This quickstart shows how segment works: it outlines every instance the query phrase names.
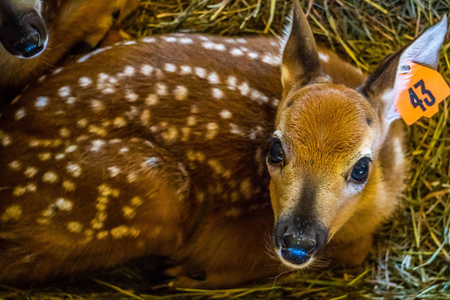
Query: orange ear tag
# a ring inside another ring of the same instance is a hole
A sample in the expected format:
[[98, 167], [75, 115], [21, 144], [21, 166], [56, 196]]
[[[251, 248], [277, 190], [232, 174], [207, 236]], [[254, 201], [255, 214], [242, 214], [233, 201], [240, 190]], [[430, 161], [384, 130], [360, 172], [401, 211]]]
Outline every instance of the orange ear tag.
[[407, 125], [411, 125], [423, 116], [425, 116], [429, 118], [438, 112], [438, 104], [450, 95], [450, 88], [439, 72], [434, 70], [412, 62], [409, 62], [409, 70], [406, 70], [399, 75], [404, 76], [405, 84], [405, 88], [400, 94], [395, 106], [396, 109]]

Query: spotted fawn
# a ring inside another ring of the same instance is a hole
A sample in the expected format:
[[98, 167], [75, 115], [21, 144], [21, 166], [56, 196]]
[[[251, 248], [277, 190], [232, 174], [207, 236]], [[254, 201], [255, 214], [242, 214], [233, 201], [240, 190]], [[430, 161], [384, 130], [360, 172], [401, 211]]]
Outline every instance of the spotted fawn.
[[374, 230], [392, 214], [397, 205], [407, 165], [404, 155], [402, 123], [393, 105], [400, 83], [399, 69], [408, 60], [436, 68], [439, 50], [447, 29], [446, 19], [430, 29], [408, 46], [389, 56], [369, 78], [327, 49], [317, 48], [303, 12], [296, 2], [291, 23], [281, 48], [275, 39], [263, 37], [229, 38], [200, 35], [170, 34], [121, 43], [78, 58], [55, 73], [42, 78], [5, 111], [0, 120], [0, 200], [0, 283], [31, 282], [82, 271], [108, 267], [148, 255], [164, 255], [180, 264], [166, 272], [174, 277], [173, 286], [206, 287], [231, 286], [276, 275], [284, 268], [324, 267], [330, 264], [352, 266], [360, 264], [368, 254]]
[[113, 25], [119, 23], [131, 12], [136, 9], [139, 4], [139, 0], [98, 0], [94, 1], [86, 0], [0, 0], [0, 107], [7, 104], [23, 87], [36, 79], [45, 72], [58, 63], [70, 53], [81, 47], [88, 49], [95, 47]]

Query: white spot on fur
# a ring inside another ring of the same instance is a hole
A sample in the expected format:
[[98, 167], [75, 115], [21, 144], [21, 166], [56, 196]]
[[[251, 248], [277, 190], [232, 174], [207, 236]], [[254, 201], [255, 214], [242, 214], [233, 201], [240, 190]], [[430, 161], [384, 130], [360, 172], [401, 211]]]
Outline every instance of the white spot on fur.
[[249, 85], [245, 82], [243, 82], [238, 88], [241, 93], [242, 96], [247, 96], [250, 91], [250, 89]]
[[1, 215], [0, 220], [1, 221], [4, 223], [5, 223], [11, 220], [15, 221], [19, 221], [22, 215], [23, 211], [21, 207], [17, 205], [12, 205], [7, 208], [6, 208], [5, 212]]
[[24, 116], [25, 118], [26, 112], [24, 108], [21, 108], [17, 110], [15, 114], [15, 119], [16, 121], [22, 119]]
[[219, 84], [220, 82], [218, 74], [216, 72], [212, 72], [208, 77], [208, 82], [209, 80], [210, 84]]
[[66, 181], [63, 181], [62, 186], [67, 192], [71, 192], [75, 190], [76, 188], [76, 186], [74, 182], [68, 180], [64, 180]]
[[169, 37], [171, 36], [167, 37], [163, 37], [164, 40], [169, 43], [172, 43], [177, 41], [177, 38], [173, 37]]
[[2, 134], [1, 130], [0, 132], [0, 136], [2, 145], [5, 146], [9, 146], [12, 142], [12, 140], [10, 136], [6, 134]]
[[58, 153], [60, 154], [56, 154], [55, 157], [56, 160], [61, 160], [65, 158], [65, 154], [63, 153]]
[[183, 75], [187, 75], [192, 73], [192, 69], [191, 66], [185, 65], [180, 67], [181, 69], [181, 74]]
[[19, 161], [15, 160], [8, 164], [9, 168], [16, 171], [20, 169], [21, 167], [21, 163]]
[[217, 88], [214, 88], [212, 89], [213, 97], [217, 99], [222, 99], [224, 95], [224, 93], [222, 92], [223, 91]]
[[105, 145], [105, 141], [101, 140], [94, 140], [92, 143], [91, 151], [97, 152], [101, 150], [101, 148]]
[[264, 57], [262, 59], [263, 62], [269, 64], [273, 66], [280, 66], [281, 62], [281, 58], [270, 53], [266, 53]]
[[150, 110], [147, 109], [143, 111], [140, 117], [140, 119], [142, 123], [144, 126], [148, 126], [150, 122], [150, 114], [151, 116]]
[[58, 95], [63, 98], [69, 97], [71, 94], [71, 90], [69, 86], [65, 86], [61, 87], [58, 91]]
[[235, 90], [237, 85], [237, 81], [236, 77], [232, 76], [229, 76], [227, 80], [228, 88], [231, 90]]
[[16, 197], [19, 197], [25, 194], [26, 192], [26, 188], [22, 186], [19, 186], [15, 187], [13, 191], [13, 195]]
[[38, 108], [42, 108], [47, 106], [49, 101], [49, 98], [47, 97], [43, 97], [41, 96], [37, 98], [35, 103], [35, 107]]
[[69, 129], [64, 127], [65, 128], [61, 128], [59, 131], [60, 136], [66, 138], [68, 138], [70, 135], [70, 131]]
[[38, 154], [38, 156], [39, 160], [43, 161], [47, 161], [51, 159], [51, 153], [47, 152], [46, 153], [42, 153]]
[[168, 94], [167, 89], [167, 85], [161, 82], [158, 82], [155, 87], [156, 87], [156, 94], [160, 95], [161, 96], [167, 96]]
[[235, 124], [231, 123], [229, 124], [230, 128], [230, 132], [233, 134], [235, 134], [241, 136], [245, 136], [245, 134], [239, 126]]
[[67, 153], [71, 153], [77, 150], [78, 146], [76, 145], [72, 145], [68, 147], [67, 147], [65, 151]]
[[174, 64], [166, 63], [164, 67], [165, 71], [170, 72], [176, 72], [177, 68]]
[[189, 116], [187, 119], [187, 125], [190, 126], [195, 126], [197, 124], [197, 120], [195, 116]]
[[157, 40], [153, 37], [146, 37], [142, 39], [142, 42], [147, 43], [153, 43]]
[[129, 174], [128, 174], [126, 178], [127, 178], [127, 182], [130, 183], [131, 183], [135, 182], [138, 178], [138, 177], [135, 173], [131, 173]]
[[24, 188], [28, 191], [27, 192], [33, 193], [36, 192], [37, 188], [35, 184], [33, 183], [28, 183], [26, 187]]
[[58, 179], [59, 178], [57, 174], [51, 171], [49, 171], [44, 174], [42, 178], [43, 182], [51, 183], [55, 183]]
[[325, 54], [326, 53], [319, 52], [319, 59], [324, 62], [328, 62], [329, 60], [329, 55]]
[[64, 198], [58, 198], [55, 203], [59, 210], [66, 211], [71, 211], [73, 207], [73, 203], [70, 201]]
[[81, 174], [81, 167], [77, 164], [75, 164], [71, 162], [67, 164], [67, 172], [71, 174], [71, 175], [75, 177], [79, 177]]
[[257, 90], [252, 90], [250, 96], [250, 97], [252, 100], [257, 102], [260, 103], [264, 102], [267, 103], [269, 99], [268, 98], [268, 97], [264, 95], [260, 92]]
[[197, 76], [201, 78], [205, 78], [206, 76], [206, 70], [203, 68], [197, 67], [196, 69], [195, 67], [195, 72]]
[[190, 38], [180, 38], [179, 41], [181, 44], [192, 44], [193, 42], [194, 41]]
[[191, 108], [191, 113], [195, 113], [194, 114], [199, 112], [199, 110], [198, 106], [194, 105], [192, 105]]
[[105, 108], [105, 107], [102, 101], [96, 100], [95, 99], [91, 101], [91, 107], [94, 111], [98, 112], [104, 110]]
[[212, 122], [207, 124], [207, 129], [206, 138], [209, 139], [214, 139], [218, 132], [219, 127], [217, 123], [214, 123]]
[[134, 102], [140, 97], [137, 94], [132, 91], [128, 90], [127, 89], [125, 96], [126, 99], [130, 102]]
[[202, 45], [205, 48], [210, 50], [225, 51], [226, 49], [226, 47], [222, 44], [218, 44], [208, 41], [207, 42], [203, 42]]
[[108, 169], [110, 176], [111, 177], [113, 178], [120, 174], [121, 170], [117, 167], [115, 166], [111, 166], [113, 167], [108, 167]]
[[141, 67], [141, 73], [145, 76], [150, 76], [153, 71], [153, 67], [147, 64], [146, 64]]
[[220, 116], [224, 119], [228, 119], [232, 118], [232, 114], [229, 110], [225, 109], [220, 112]]
[[245, 54], [241, 51], [241, 50], [237, 48], [233, 48], [230, 52], [231, 55], [236, 56], [241, 56]]
[[184, 86], [178, 85], [175, 89], [174, 91], [175, 99], [181, 101], [186, 99], [188, 94], [188, 89]]
[[146, 158], [145, 163], [145, 165], [152, 167], [157, 167], [159, 165], [160, 161], [161, 160], [157, 157], [148, 157], [150, 158]]
[[82, 231], [83, 227], [81, 223], [77, 222], [70, 222], [66, 224], [66, 228], [71, 232], [74, 233], [80, 233]]
[[125, 76], [129, 76], [130, 77], [134, 75], [135, 73], [135, 68], [131, 66], [126, 66], [124, 70], [124, 72]]
[[82, 77], [79, 79], [79, 83], [80, 87], [84, 88], [88, 87], [92, 84], [92, 80], [88, 77]]
[[167, 131], [161, 133], [161, 136], [166, 142], [171, 143], [175, 141], [177, 139], [178, 135], [178, 131], [176, 127], [171, 126], [171, 127], [168, 128]]
[[248, 56], [253, 59], [257, 59], [259, 56], [259, 54], [255, 52], [252, 52], [248, 53]]
[[128, 124], [126, 120], [122, 117], [116, 117], [113, 122], [114, 127], [117, 128], [122, 128], [126, 126]]
[[145, 101], [147, 105], [151, 106], [155, 105], [159, 103], [159, 97], [155, 94], [150, 94], [146, 99], [146, 101]]
[[32, 178], [36, 175], [38, 171], [37, 168], [33, 167], [26, 167], [28, 168], [24, 171], [24, 175], [28, 178]]

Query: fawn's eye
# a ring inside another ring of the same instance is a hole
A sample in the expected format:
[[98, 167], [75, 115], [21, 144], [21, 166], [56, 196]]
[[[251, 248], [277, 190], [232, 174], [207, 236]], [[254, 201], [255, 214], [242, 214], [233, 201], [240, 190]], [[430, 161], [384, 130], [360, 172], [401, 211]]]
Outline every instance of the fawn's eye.
[[280, 139], [276, 138], [273, 138], [272, 140], [272, 144], [271, 144], [268, 156], [268, 162], [271, 164], [278, 164], [282, 162], [283, 160], [283, 153]]
[[368, 177], [369, 170], [369, 166], [371, 161], [371, 159], [367, 157], [363, 157], [355, 164], [352, 170], [351, 174], [351, 178], [357, 182], [362, 183], [366, 181]]

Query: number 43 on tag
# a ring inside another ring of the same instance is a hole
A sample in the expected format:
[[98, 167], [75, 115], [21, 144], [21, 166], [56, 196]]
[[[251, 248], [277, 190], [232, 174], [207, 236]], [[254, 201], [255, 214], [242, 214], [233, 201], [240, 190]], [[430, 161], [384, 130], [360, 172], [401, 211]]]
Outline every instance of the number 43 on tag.
[[443, 77], [437, 71], [415, 63], [410, 62], [409, 65], [409, 71], [405, 74], [401, 74], [401, 76], [407, 76], [405, 88], [400, 94], [395, 106], [398, 112], [404, 120], [406, 124], [411, 125], [423, 116], [430, 117], [438, 112], [438, 104], [450, 95], [450, 89]]

